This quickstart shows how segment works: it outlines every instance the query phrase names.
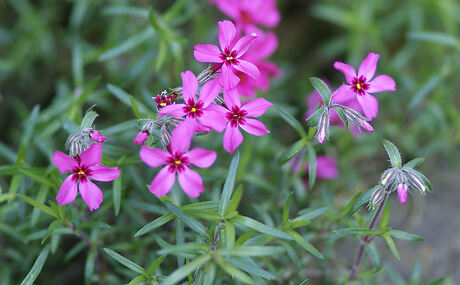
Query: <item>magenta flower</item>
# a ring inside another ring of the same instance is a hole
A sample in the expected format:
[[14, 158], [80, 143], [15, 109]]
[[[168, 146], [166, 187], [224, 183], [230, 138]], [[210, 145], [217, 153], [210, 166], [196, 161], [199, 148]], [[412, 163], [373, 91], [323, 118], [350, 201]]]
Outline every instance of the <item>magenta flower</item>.
[[400, 203], [403, 205], [407, 202], [408, 187], [407, 186], [405, 183], [402, 183], [397, 186], [397, 191]]
[[94, 141], [100, 143], [105, 143], [103, 142], [107, 139], [106, 137], [101, 135], [99, 131], [95, 130], [94, 130], [90, 132], [90, 138]]
[[142, 144], [146, 141], [147, 141], [149, 133], [147, 130], [143, 130], [145, 131], [138, 132], [133, 140], [133, 143], [137, 145], [141, 145]]
[[191, 120], [192, 121], [198, 120], [203, 126], [211, 128], [221, 133], [224, 129], [225, 119], [219, 111], [219, 106], [212, 103], [218, 95], [220, 93], [221, 87], [217, 80], [211, 80], [202, 86], [198, 99], [196, 99], [196, 96], [198, 88], [198, 81], [195, 75], [191, 71], [187, 71], [181, 74], [183, 85], [183, 92], [182, 93], [185, 104], [173, 104], [163, 107], [159, 113], [159, 118], [167, 114], [177, 117], [181, 117], [186, 116], [185, 124], [189, 126]]
[[276, 0], [210, 0], [210, 2], [215, 4], [223, 13], [235, 20], [239, 29], [255, 28], [256, 23], [268, 28], [272, 28], [279, 24], [280, 18], [280, 14], [276, 6]]
[[206, 62], [215, 63], [221, 66], [222, 80], [223, 88], [228, 89], [234, 88], [238, 84], [240, 80], [236, 74], [237, 71], [247, 74], [251, 79], [256, 80], [260, 77], [260, 73], [257, 67], [252, 63], [241, 58], [246, 53], [250, 46], [251, 41], [257, 37], [257, 35], [253, 34], [249, 36], [245, 36], [236, 41], [236, 29], [233, 23], [229, 21], [219, 21], [219, 44], [221, 49], [214, 45], [209, 44], [203, 45], [196, 45], [194, 51], [195, 59], [200, 62]]
[[276, 35], [271, 32], [270, 33], [262, 34], [258, 33], [260, 36], [252, 42], [251, 46], [247, 53], [243, 57], [243, 59], [253, 62], [260, 71], [260, 75], [258, 79], [254, 81], [247, 74], [240, 72], [236, 73], [240, 80], [237, 86], [238, 92], [241, 96], [249, 97], [251, 98], [255, 96], [255, 92], [258, 88], [266, 93], [270, 88], [270, 78], [280, 76], [281, 72], [275, 63], [267, 61], [265, 60], [277, 49], [278, 43]]
[[367, 57], [363, 61], [359, 67], [357, 75], [354, 68], [347, 64], [340, 62], [334, 62], [334, 68], [345, 74], [346, 81], [349, 85], [341, 90], [340, 97], [350, 98], [354, 93], [359, 103], [363, 109], [364, 113], [368, 120], [371, 120], [377, 116], [378, 110], [378, 101], [372, 94], [387, 91], [396, 91], [396, 86], [395, 82], [389, 75], [381, 75], [377, 76], [373, 79], [377, 66], [377, 62], [379, 58], [379, 55], [374, 53], [369, 53]]
[[208, 168], [216, 161], [216, 152], [200, 148], [195, 148], [187, 152], [190, 146], [191, 138], [193, 136], [194, 130], [182, 127], [176, 127], [172, 134], [168, 152], [161, 149], [156, 149], [143, 145], [139, 155], [143, 162], [152, 167], [158, 167], [162, 165], [166, 165], [158, 173], [150, 184], [149, 191], [158, 196], [163, 196], [167, 194], [174, 185], [176, 174], [177, 172], [179, 184], [186, 194], [193, 198], [197, 197], [204, 191], [201, 176], [189, 167], [193, 165], [200, 168]]
[[103, 195], [99, 187], [89, 180], [89, 178], [99, 181], [107, 182], [114, 180], [119, 176], [120, 172], [118, 167], [109, 168], [100, 164], [102, 151], [102, 146], [98, 144], [92, 144], [87, 150], [73, 158], [68, 156], [58, 150], [53, 154], [52, 159], [53, 162], [61, 173], [72, 172], [64, 181], [56, 198], [60, 205], [64, 205], [73, 202], [77, 195], [77, 188], [85, 202], [91, 211], [98, 209], [103, 200]]
[[246, 132], [257, 136], [261, 136], [269, 132], [263, 123], [250, 117], [261, 117], [269, 107], [273, 106], [273, 104], [263, 98], [258, 98], [246, 103], [242, 105], [238, 94], [236, 89], [224, 90], [224, 101], [228, 109], [222, 108], [221, 111], [224, 114], [227, 121], [224, 125], [226, 128], [224, 135], [223, 142], [224, 149], [231, 154], [243, 142], [243, 137], [238, 127], [240, 127]]

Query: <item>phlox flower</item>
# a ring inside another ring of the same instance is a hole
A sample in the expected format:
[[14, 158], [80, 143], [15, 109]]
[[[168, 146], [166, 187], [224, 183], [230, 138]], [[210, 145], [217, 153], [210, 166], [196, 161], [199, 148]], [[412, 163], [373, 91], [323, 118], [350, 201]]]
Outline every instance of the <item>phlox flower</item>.
[[237, 27], [244, 30], [253, 28], [254, 26], [258, 24], [265, 27], [270, 28], [277, 26], [280, 20], [280, 14], [276, 6], [276, 0], [210, 0], [210, 2], [215, 4], [222, 12], [228, 16], [233, 18], [237, 24]]
[[274, 53], [278, 45], [278, 41], [276, 35], [272, 32], [267, 33], [258, 33], [259, 37], [253, 41], [250, 48], [243, 58], [248, 61], [254, 63], [261, 73], [257, 80], [252, 80], [247, 74], [238, 71], [236, 74], [240, 80], [237, 86], [238, 92], [241, 95], [247, 97], [254, 97], [257, 89], [267, 92], [270, 86], [270, 78], [279, 76], [281, 72], [275, 63], [267, 61], [265, 60]]
[[338, 61], [334, 63], [334, 68], [343, 73], [347, 83], [346, 88], [341, 88], [341, 92], [338, 96], [345, 98], [349, 98], [355, 95], [359, 103], [360, 104], [367, 119], [371, 120], [377, 116], [378, 110], [378, 101], [372, 94], [387, 91], [396, 91], [396, 86], [395, 82], [389, 75], [378, 75], [373, 79], [377, 66], [379, 55], [374, 53], [369, 53], [360, 65], [357, 74], [353, 67], [347, 64]]
[[61, 173], [72, 172], [64, 181], [56, 198], [60, 205], [68, 204], [74, 201], [77, 195], [77, 188], [85, 202], [91, 211], [98, 209], [103, 200], [103, 195], [101, 191], [89, 178], [99, 181], [107, 182], [114, 180], [119, 176], [120, 172], [118, 167], [107, 167], [100, 164], [101, 160], [102, 148], [101, 144], [92, 144], [88, 149], [75, 157], [70, 157], [59, 151], [55, 152], [52, 157], [53, 162]]
[[98, 143], [104, 143], [107, 138], [106, 137], [101, 135], [99, 131], [95, 130], [92, 130], [89, 135], [92, 140]]
[[[196, 98], [199, 83], [195, 75], [190, 71], [181, 73], [183, 88], [182, 94], [185, 104], [174, 104], [168, 105], [162, 108], [159, 113], [160, 118], [167, 114], [177, 117], [187, 116], [183, 125], [190, 125], [197, 120], [205, 127], [209, 127], [221, 133], [224, 129], [225, 119], [218, 110], [218, 106], [212, 103], [221, 91], [221, 86], [217, 80], [211, 80], [204, 84], [201, 89], [198, 98]], [[205, 128], [201, 128], [203, 132], [208, 130]]]
[[242, 105], [236, 89], [232, 89], [230, 90], [224, 90], [224, 101], [228, 109], [221, 108], [221, 112], [224, 114], [227, 121], [224, 125], [225, 129], [223, 144], [225, 150], [230, 153], [239, 147], [243, 140], [243, 137], [239, 128], [241, 128], [248, 133], [257, 136], [261, 136], [269, 132], [263, 123], [250, 117], [261, 117], [269, 107], [273, 106], [273, 104], [263, 98], [257, 98]]
[[195, 46], [194, 51], [194, 56], [197, 61], [202, 62], [216, 63], [216, 64], [221, 65], [222, 81], [223, 87], [226, 89], [230, 89], [235, 87], [239, 83], [240, 79], [236, 74], [238, 71], [246, 74], [253, 80], [257, 80], [260, 75], [258, 68], [252, 63], [241, 58], [249, 48], [252, 40], [256, 38], [256, 34], [245, 36], [236, 41], [237, 32], [234, 24], [229, 21], [219, 21], [219, 36], [218, 36], [220, 48], [214, 45], [208, 44], [203, 45], [201, 44]]
[[142, 161], [148, 165], [155, 168], [163, 165], [167, 165], [161, 169], [150, 184], [149, 191], [158, 196], [163, 196], [167, 194], [174, 185], [176, 174], [177, 173], [179, 184], [186, 194], [193, 198], [197, 197], [204, 191], [201, 176], [189, 167], [193, 165], [200, 168], [208, 168], [216, 161], [216, 152], [197, 147], [187, 152], [190, 146], [191, 138], [195, 130], [187, 128], [176, 127], [172, 133], [171, 140], [168, 151], [149, 147], [144, 145], [141, 149], [139, 154]]

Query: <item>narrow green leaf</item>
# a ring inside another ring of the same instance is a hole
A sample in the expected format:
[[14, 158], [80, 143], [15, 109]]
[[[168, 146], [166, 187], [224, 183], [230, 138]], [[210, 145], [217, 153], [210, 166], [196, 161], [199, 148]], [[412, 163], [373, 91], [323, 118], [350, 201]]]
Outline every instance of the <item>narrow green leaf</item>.
[[291, 221], [309, 221], [315, 218], [320, 216], [324, 213], [330, 208], [328, 207], [321, 207], [323, 208], [315, 209], [308, 209], [300, 211], [300, 214], [302, 214]]
[[147, 278], [147, 277], [143, 275], [138, 275], [138, 276], [131, 280], [128, 284], [129, 285], [136, 285], [141, 284], [148, 279]]
[[51, 187], [55, 188], [57, 186], [48, 179], [44, 177], [34, 173], [31, 171], [22, 167], [20, 169], [19, 167], [19, 172], [25, 175], [42, 184]]
[[179, 219], [183, 221], [186, 225], [199, 234], [206, 240], [210, 239], [209, 238], [209, 233], [208, 229], [201, 224], [201, 223], [185, 214], [182, 210], [173, 204], [169, 202], [166, 201], [164, 202], [166, 206], [172, 213], [175, 216]]
[[383, 231], [386, 227], [388, 223], [390, 212], [390, 200], [387, 200], [385, 206], [384, 205], [384, 210], [382, 216], [379, 228], [379, 231]]
[[135, 99], [132, 95], [129, 95], [129, 97], [131, 105], [133, 112], [136, 116], [136, 117], [140, 119], [143, 118], [143, 117], [140, 111], [139, 112], [139, 108]]
[[272, 280], [276, 279], [276, 276], [269, 272], [263, 269], [255, 262], [251, 259], [247, 257], [242, 257], [238, 259], [237, 258], [233, 258], [227, 257], [229, 258], [224, 259], [229, 263], [237, 268], [247, 272], [253, 275], [259, 276], [268, 280]]
[[286, 200], [285, 204], [283, 208], [282, 225], [281, 227], [283, 228], [286, 224], [287, 223], [289, 218], [290, 202], [294, 193], [292, 192], [291, 192]]
[[237, 210], [239, 204], [242, 197], [243, 191], [242, 185], [239, 185], [234, 192], [232, 197], [227, 208], [227, 211], [225, 212], [229, 213], [233, 212]]
[[314, 149], [312, 145], [310, 144], [307, 145], [308, 160], [309, 164], [308, 168], [309, 180], [309, 188], [312, 189], [315, 183], [316, 179], [317, 165], [316, 154]]
[[284, 252], [284, 248], [279, 246], [244, 246], [240, 247], [234, 248], [228, 252], [231, 255], [242, 257], [243, 256], [259, 256], [276, 255], [280, 254]]
[[331, 96], [331, 92], [329, 88], [324, 81], [318, 78], [314, 77], [310, 77], [310, 80], [314, 88], [318, 91], [322, 98], [325, 105], [328, 105], [332, 95]]
[[306, 119], [306, 123], [311, 127], [315, 127], [318, 126], [320, 119], [325, 110], [325, 107], [320, 107], [320, 103], [315, 110], [313, 114]]
[[286, 163], [292, 159], [295, 156], [305, 149], [307, 142], [305, 139], [301, 139], [291, 146], [285, 151], [277, 158], [277, 161], [282, 165]]
[[237, 223], [244, 225], [259, 232], [264, 233], [268, 235], [284, 239], [292, 240], [292, 237], [278, 229], [271, 227], [268, 226], [255, 220], [248, 217], [242, 216], [238, 216], [232, 219], [232, 220]]
[[400, 256], [395, 244], [393, 240], [389, 234], [387, 233], [386, 233], [382, 235], [384, 239], [388, 245], [391, 251], [395, 257], [396, 259], [400, 260]]
[[149, 275], [152, 275], [158, 267], [162, 264], [166, 257], [166, 255], [163, 255], [158, 258], [149, 266], [148, 271], [147, 271]]
[[104, 248], [104, 251], [118, 262], [129, 269], [139, 274], [144, 274], [148, 276], [147, 272], [140, 266], [128, 259], [124, 257], [118, 253], [108, 248]]
[[134, 236], [136, 237], [140, 236], [157, 228], [165, 224], [174, 219], [174, 215], [172, 213], [168, 213], [164, 215], [147, 224], [137, 232]]
[[382, 142], [388, 155], [390, 159], [391, 165], [394, 167], [401, 167], [402, 163], [400, 154], [397, 148], [393, 143], [389, 141], [384, 139]]
[[404, 165], [403, 167], [411, 168], [413, 169], [420, 166], [422, 163], [423, 165], [423, 163], [425, 159], [423, 158], [416, 158], [414, 159], [413, 159], [405, 164]]
[[254, 284], [254, 282], [247, 274], [225, 261], [220, 257], [217, 256], [215, 259], [220, 268], [233, 277], [240, 280], [241, 281], [246, 284]]
[[361, 195], [356, 201], [353, 205], [352, 210], [351, 208], [350, 217], [364, 205], [368, 203], [372, 197], [372, 196], [376, 190], [377, 191], [381, 186], [380, 185], [376, 185]]
[[395, 230], [392, 229], [387, 233], [397, 239], [405, 240], [407, 241], [420, 242], [424, 241], [424, 238], [418, 235], [408, 233], [403, 231]]
[[176, 270], [165, 279], [163, 280], [162, 285], [170, 285], [177, 284], [188, 275], [196, 270], [201, 265], [206, 263], [211, 259], [211, 255], [210, 254], [206, 254], [197, 258]]
[[235, 240], [235, 227], [233, 223], [229, 221], [226, 221], [225, 226], [225, 231], [226, 237], [225, 235], [226, 241], [226, 246], [227, 250], [231, 250], [234, 246]]
[[359, 228], [344, 228], [333, 231], [333, 233], [330, 237], [331, 240], [343, 237], [350, 236], [377, 236], [379, 233], [376, 231], [371, 229]]
[[447, 46], [454, 47], [458, 49], [460, 49], [460, 42], [457, 37], [452, 36], [444, 33], [427, 31], [424, 31], [420, 32], [415, 32], [409, 33], [409, 39], [415, 40], [424, 41], [440, 44]]
[[92, 246], [87, 256], [85, 264], [85, 270], [84, 274], [85, 284], [91, 284], [92, 282], [91, 280], [94, 272], [96, 255], [97, 253], [96, 247]]
[[118, 179], [115, 180], [113, 184], [113, 194], [114, 210], [115, 216], [119, 216], [118, 215], [120, 211], [121, 202], [121, 198], [122, 178], [122, 172], [120, 169], [120, 174], [118, 178]]
[[55, 229], [62, 225], [62, 222], [59, 220], [54, 220], [49, 226], [47, 230], [42, 239], [41, 243], [43, 244], [46, 240], [48, 237], [52, 235]]
[[[107, 84], [107, 87], [110, 92], [122, 102], [128, 106], [132, 107], [131, 100], [135, 101], [138, 108], [141, 113], [148, 114], [148, 109], [145, 105], [140, 102], [137, 101], [133, 96], [122, 89], [121, 88], [111, 84]], [[108, 131], [104, 132], [107, 133], [107, 132]]]
[[276, 106], [276, 109], [283, 119], [292, 127], [297, 131], [300, 137], [305, 138], [307, 137], [307, 135], [302, 125], [289, 113], [284, 109], [278, 106]]
[[292, 230], [287, 231], [287, 233], [300, 245], [306, 250], [313, 255], [321, 259], [324, 259], [323, 255], [312, 245], [307, 241], [299, 234], [296, 232]]
[[25, 278], [21, 283], [21, 285], [32, 285], [40, 273], [47, 258], [50, 250], [50, 248], [48, 244], [41, 252], [35, 262], [31, 269]]
[[234, 189], [235, 180], [240, 156], [238, 151], [234, 156], [231, 162], [227, 176], [226, 180], [225, 181], [222, 193], [219, 206], [219, 213], [221, 214], [222, 218], [226, 212], [228, 205]]
[[18, 196], [31, 205], [37, 208], [38, 208], [49, 215], [54, 216], [52, 217], [58, 218], [58, 216], [50, 207], [46, 206], [31, 198], [21, 194], [17, 194]]

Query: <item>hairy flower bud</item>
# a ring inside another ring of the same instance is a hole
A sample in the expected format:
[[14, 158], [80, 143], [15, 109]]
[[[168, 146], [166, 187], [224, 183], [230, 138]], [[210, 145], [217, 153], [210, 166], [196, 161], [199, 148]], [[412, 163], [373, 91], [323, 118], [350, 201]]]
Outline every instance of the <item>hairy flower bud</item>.
[[164, 147], [166, 148], [169, 144], [171, 140], [171, 135], [170, 131], [166, 125], [162, 125], [160, 130], [161, 132], [161, 141]]
[[381, 187], [375, 191], [372, 195], [371, 199], [369, 201], [369, 207], [373, 209], [374, 208], [379, 205], [382, 200], [384, 196], [385, 191], [384, 188]]
[[380, 180], [380, 184], [384, 186], [391, 186], [391, 185], [395, 179], [397, 174], [397, 169], [393, 168], [389, 168], [391, 169], [387, 169], [382, 175]]
[[407, 178], [411, 186], [418, 190], [424, 195], [427, 189], [424, 182], [423, 181], [419, 176], [414, 174], [414, 173], [408, 171], [404, 171], [405, 175]]
[[329, 110], [325, 110], [321, 116], [319, 123], [317, 127], [317, 134], [318, 142], [321, 144], [328, 135], [329, 129]]

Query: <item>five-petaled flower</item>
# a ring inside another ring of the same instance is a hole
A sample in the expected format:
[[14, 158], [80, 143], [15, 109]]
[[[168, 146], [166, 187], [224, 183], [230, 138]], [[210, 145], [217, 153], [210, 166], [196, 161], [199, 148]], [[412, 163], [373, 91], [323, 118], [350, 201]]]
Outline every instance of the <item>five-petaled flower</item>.
[[252, 135], [261, 136], [269, 132], [263, 123], [250, 117], [261, 117], [269, 107], [273, 106], [273, 104], [263, 98], [258, 98], [246, 103], [242, 105], [238, 94], [236, 88], [229, 90], [224, 90], [224, 101], [228, 109], [222, 108], [221, 111], [224, 114], [227, 121], [223, 141], [224, 149], [231, 154], [243, 141], [243, 137], [239, 129], [239, 127]]
[[176, 127], [173, 132], [171, 137], [171, 141], [167, 151], [161, 149], [151, 148], [147, 146], [142, 146], [139, 155], [143, 162], [152, 167], [158, 167], [162, 165], [166, 165], [158, 173], [150, 184], [149, 191], [158, 196], [163, 196], [167, 194], [174, 185], [176, 174], [177, 173], [179, 184], [186, 194], [194, 198], [198, 197], [200, 193], [204, 191], [201, 176], [189, 167], [193, 165], [200, 168], [206, 168], [211, 166], [216, 159], [216, 152], [197, 147], [187, 152], [190, 146], [191, 138], [195, 130], [188, 128], [180, 127]]
[[338, 61], [334, 63], [334, 68], [342, 72], [345, 76], [348, 88], [340, 88], [341, 92], [337, 96], [341, 97], [345, 100], [355, 95], [359, 103], [363, 109], [363, 111], [368, 120], [371, 120], [377, 116], [378, 110], [378, 101], [372, 94], [387, 91], [396, 91], [396, 83], [389, 75], [378, 75], [373, 79], [377, 66], [377, 62], [379, 58], [379, 55], [374, 53], [369, 53], [360, 65], [357, 74], [353, 67], [347, 64]]
[[101, 144], [92, 144], [88, 149], [75, 157], [70, 157], [59, 151], [55, 152], [52, 157], [53, 162], [61, 173], [72, 172], [64, 181], [56, 198], [60, 205], [68, 204], [74, 201], [77, 195], [77, 189], [91, 211], [98, 209], [103, 200], [103, 195], [99, 187], [89, 180], [89, 178], [99, 181], [108, 182], [116, 179], [120, 173], [118, 167], [107, 167], [100, 164], [101, 160], [102, 148]]
[[260, 75], [258, 68], [252, 63], [241, 58], [246, 53], [250, 46], [251, 41], [258, 36], [254, 33], [248, 36], [245, 36], [236, 41], [236, 29], [233, 23], [229, 21], [219, 21], [219, 43], [221, 50], [216, 46], [211, 44], [200, 44], [195, 46], [194, 53], [195, 59], [200, 62], [206, 62], [215, 63], [221, 66], [222, 82], [224, 89], [230, 89], [235, 87], [239, 83], [240, 79], [236, 74], [238, 71], [246, 74], [253, 80], [257, 80]]
[[[181, 117], [186, 116], [185, 122], [181, 123], [187, 126], [190, 126], [192, 122], [197, 120], [205, 127], [209, 127], [221, 133], [224, 129], [225, 119], [218, 110], [219, 106], [212, 103], [221, 91], [220, 84], [215, 80], [210, 80], [202, 86], [198, 99], [196, 99], [196, 96], [198, 88], [198, 81], [195, 75], [191, 71], [187, 71], [181, 74], [183, 84], [182, 88], [183, 88], [182, 94], [185, 104], [173, 104], [163, 107], [159, 113], [159, 118], [167, 114], [177, 117]], [[202, 130], [206, 130], [206, 128], [201, 128]]]

